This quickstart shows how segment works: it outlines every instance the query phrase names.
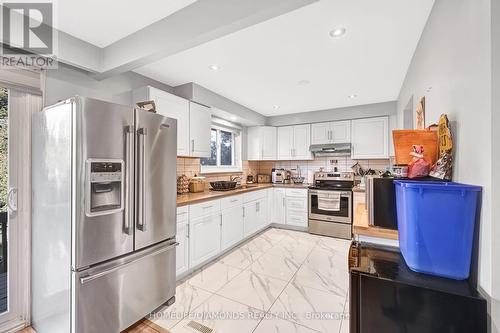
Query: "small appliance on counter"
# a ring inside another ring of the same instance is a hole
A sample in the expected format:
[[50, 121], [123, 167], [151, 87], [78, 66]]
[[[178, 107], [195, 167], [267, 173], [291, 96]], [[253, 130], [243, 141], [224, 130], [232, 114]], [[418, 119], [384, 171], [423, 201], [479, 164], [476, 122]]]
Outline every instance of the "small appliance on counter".
[[366, 189], [365, 193], [366, 199], [366, 206], [368, 213], [368, 222], [370, 226], [380, 227], [394, 230], [398, 230], [396, 207], [396, 196], [393, 177], [382, 177], [378, 175], [366, 176]]
[[257, 177], [257, 182], [260, 183], [271, 183], [271, 177], [272, 176], [268, 175], [259, 174]]
[[285, 180], [286, 175], [285, 174], [285, 170], [283, 169], [272, 169], [272, 183], [279, 184], [283, 184]]
[[254, 176], [250, 174], [248, 175], [247, 175], [246, 179], [246, 183], [249, 184], [253, 184], [254, 182]]

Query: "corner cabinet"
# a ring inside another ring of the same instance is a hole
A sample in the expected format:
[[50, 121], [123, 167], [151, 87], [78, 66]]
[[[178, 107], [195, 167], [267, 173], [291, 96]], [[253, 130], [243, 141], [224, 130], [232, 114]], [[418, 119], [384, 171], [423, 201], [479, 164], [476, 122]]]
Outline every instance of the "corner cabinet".
[[187, 100], [183, 98], [150, 86], [144, 86], [133, 91], [133, 103], [152, 100], [155, 102], [157, 113], [177, 120], [177, 156], [196, 157], [210, 157], [210, 143], [211, 113], [209, 108]]
[[313, 159], [309, 149], [311, 140], [311, 127], [310, 123], [305, 125], [301, 125], [278, 127], [277, 134], [278, 160], [308, 160]]
[[389, 159], [389, 121], [388, 117], [377, 117], [375, 118], [369, 118], [352, 120], [351, 133], [352, 152], [350, 157], [353, 159]]
[[326, 144], [343, 143], [347, 143], [351, 142], [351, 121], [349, 120], [347, 121], [328, 122], [320, 123], [315, 123], [311, 125], [311, 144]]
[[249, 127], [247, 135], [247, 153], [248, 151], [247, 160], [276, 160], [276, 142], [277, 132], [276, 127], [266, 126], [258, 126], [254, 127]]

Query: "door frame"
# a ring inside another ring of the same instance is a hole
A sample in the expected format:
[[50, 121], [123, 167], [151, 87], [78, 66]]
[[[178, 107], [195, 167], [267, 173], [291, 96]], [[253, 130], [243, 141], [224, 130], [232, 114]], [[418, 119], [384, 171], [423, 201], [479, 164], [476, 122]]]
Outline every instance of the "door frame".
[[30, 320], [30, 301], [31, 263], [31, 122], [33, 110], [41, 109], [42, 105], [41, 96], [36, 96], [25, 92], [9, 89], [8, 96], [9, 125], [8, 130], [8, 169], [9, 175], [8, 186], [18, 188], [17, 203], [17, 211], [13, 213], [9, 212], [8, 231], [8, 302], [9, 306], [8, 311], [0, 315], [0, 332], [13, 332], [28, 325]]

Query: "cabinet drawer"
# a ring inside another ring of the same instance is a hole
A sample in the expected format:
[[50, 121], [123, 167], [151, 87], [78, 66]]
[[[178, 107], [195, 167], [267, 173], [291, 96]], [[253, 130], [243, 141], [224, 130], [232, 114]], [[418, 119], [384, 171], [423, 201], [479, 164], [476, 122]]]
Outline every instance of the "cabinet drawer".
[[235, 196], [230, 196], [220, 199], [221, 205], [221, 209], [223, 210], [234, 207], [239, 206], [243, 204], [243, 195], [233, 195]]
[[220, 213], [221, 206], [220, 204], [220, 200], [214, 200], [210, 201], [198, 204], [190, 205], [189, 208], [189, 215], [190, 219], [193, 219], [198, 217], [216, 214]]
[[189, 215], [189, 206], [185, 206], [181, 207], [178, 207], [177, 210], [177, 223], [182, 223], [188, 221]]
[[307, 198], [290, 197], [286, 197], [286, 206], [287, 210], [291, 210], [303, 212], [307, 212], [308, 207], [307, 206]]
[[287, 213], [286, 224], [295, 226], [306, 227], [308, 226], [308, 216], [307, 211], [305, 212], [289, 210]]
[[264, 190], [253, 191], [248, 193], [244, 193], [243, 196], [243, 202], [245, 203], [261, 199], [267, 197], [267, 192], [264, 188]]
[[285, 191], [287, 197], [298, 197], [307, 198], [307, 189], [286, 189], [286, 193]]

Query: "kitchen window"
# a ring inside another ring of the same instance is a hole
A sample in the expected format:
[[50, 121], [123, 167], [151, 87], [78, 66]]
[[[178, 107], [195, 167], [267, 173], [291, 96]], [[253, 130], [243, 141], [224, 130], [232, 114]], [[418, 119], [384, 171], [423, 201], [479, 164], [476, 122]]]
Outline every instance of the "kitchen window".
[[239, 129], [213, 124], [211, 130], [211, 156], [208, 158], [203, 158], [200, 160], [201, 168], [201, 173], [213, 173], [236, 172], [241, 172], [241, 137]]

